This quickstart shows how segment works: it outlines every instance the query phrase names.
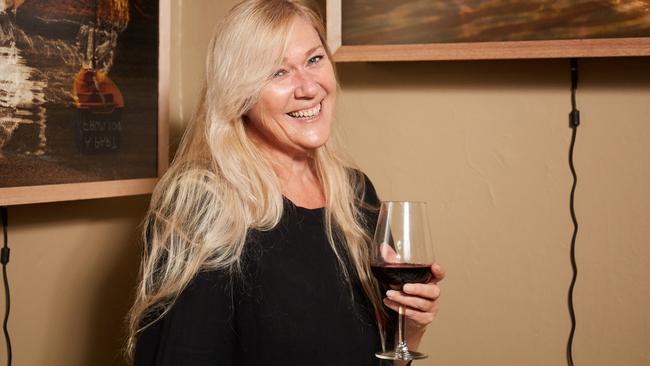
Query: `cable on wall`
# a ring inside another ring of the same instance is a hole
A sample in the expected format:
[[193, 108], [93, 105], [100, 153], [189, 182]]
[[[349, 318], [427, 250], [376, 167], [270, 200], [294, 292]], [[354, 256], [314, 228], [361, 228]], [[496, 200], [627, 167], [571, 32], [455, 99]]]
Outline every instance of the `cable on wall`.
[[569, 125], [572, 130], [571, 142], [570, 142], [568, 159], [571, 172], [573, 178], [573, 182], [570, 194], [570, 212], [574, 228], [571, 240], [570, 251], [570, 258], [573, 274], [568, 293], [568, 303], [569, 313], [571, 320], [571, 328], [567, 343], [567, 361], [569, 366], [574, 366], [573, 355], [573, 342], [576, 326], [576, 319], [573, 299], [573, 295], [578, 273], [576, 258], [576, 239], [578, 231], [578, 224], [575, 212], [574, 201], [575, 203], [575, 192], [577, 184], [577, 177], [574, 165], [574, 152], [577, 130], [580, 123], [580, 113], [576, 106], [576, 93], [578, 82], [578, 60], [574, 58], [570, 60], [571, 84], [571, 104], [572, 108], [569, 114]]
[[6, 269], [9, 259], [10, 250], [8, 246], [8, 236], [7, 232], [8, 226], [8, 211], [6, 207], [0, 207], [0, 213], [2, 222], [3, 230], [4, 244], [0, 253], [0, 261], [2, 264], [3, 281], [4, 285], [6, 305], [5, 306], [5, 315], [3, 325], [3, 329], [6, 342], [7, 352], [7, 365], [11, 366], [12, 360], [12, 353], [11, 342], [7, 326], [10, 312], [10, 297], [9, 284], [7, 276], [7, 269]]

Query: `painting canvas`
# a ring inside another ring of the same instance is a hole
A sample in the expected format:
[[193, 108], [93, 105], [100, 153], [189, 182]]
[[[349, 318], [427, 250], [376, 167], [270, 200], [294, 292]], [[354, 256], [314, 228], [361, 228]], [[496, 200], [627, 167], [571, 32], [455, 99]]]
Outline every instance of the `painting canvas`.
[[633, 37], [650, 37], [650, 0], [643, 1], [569, 0], [475, 0], [441, 1], [419, 0], [393, 1], [385, 0], [348, 0], [342, 2], [343, 45], [466, 42], [512, 41]]
[[154, 178], [159, 175], [159, 92], [159, 0], [0, 0], [0, 194], [8, 194], [3, 188]]
[[[587, 53], [571, 54], [571, 47], [591, 46], [595, 56], [608, 56], [606, 47], [624, 45], [628, 47], [623, 51], [614, 49], [612, 55], [650, 55], [650, 0], [446, 0], [440, 1], [418, 0], [328, 0], [328, 34], [334, 38], [334, 47], [350, 47], [361, 50], [365, 47], [395, 45], [405, 45], [404, 51], [412, 50], [408, 45], [437, 45], [441, 50], [458, 51], [486, 46], [511, 48], [522, 45], [531, 49], [537, 45], [552, 50], [548, 57], [568, 56], [591, 56]], [[448, 55], [450, 59], [459, 58], [463, 55]], [[551, 47], [564, 48], [561, 53]], [[386, 47], [388, 53], [395, 49]]]

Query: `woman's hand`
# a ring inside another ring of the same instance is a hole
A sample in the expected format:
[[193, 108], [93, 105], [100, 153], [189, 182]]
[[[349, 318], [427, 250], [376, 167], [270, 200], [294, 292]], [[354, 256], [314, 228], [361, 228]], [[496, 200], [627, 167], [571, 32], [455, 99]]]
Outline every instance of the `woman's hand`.
[[418, 346], [426, 328], [435, 318], [439, 309], [439, 305], [440, 289], [437, 284], [445, 277], [445, 271], [435, 262], [431, 267], [433, 277], [428, 283], [413, 283], [405, 284], [401, 291], [397, 290], [388, 290], [384, 302], [387, 307], [397, 312], [400, 304], [404, 306], [405, 313], [405, 332], [407, 344], [410, 349], [415, 350]]

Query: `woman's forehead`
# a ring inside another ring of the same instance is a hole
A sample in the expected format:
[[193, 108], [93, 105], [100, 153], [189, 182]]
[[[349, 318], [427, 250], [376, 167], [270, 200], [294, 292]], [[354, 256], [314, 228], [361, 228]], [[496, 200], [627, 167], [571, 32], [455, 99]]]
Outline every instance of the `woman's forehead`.
[[287, 45], [283, 59], [285, 61], [289, 61], [293, 59], [300, 59], [308, 56], [320, 48], [323, 48], [323, 45], [316, 29], [307, 21], [300, 17], [298, 17], [293, 23], [289, 39], [287, 41]]

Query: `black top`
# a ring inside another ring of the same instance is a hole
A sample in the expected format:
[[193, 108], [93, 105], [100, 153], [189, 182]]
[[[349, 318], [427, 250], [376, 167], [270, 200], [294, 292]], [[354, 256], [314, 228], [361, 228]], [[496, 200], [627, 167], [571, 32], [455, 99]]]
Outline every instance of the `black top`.
[[[221, 366], [300, 365], [380, 365], [373, 354], [381, 348], [374, 312], [355, 275], [351, 273], [353, 280], [352, 293], [345, 281], [339, 264], [327, 240], [324, 228], [324, 209], [309, 209], [298, 207], [285, 198], [283, 216], [279, 224], [270, 231], [251, 231], [248, 235], [242, 259], [244, 276], [232, 278], [223, 271], [202, 272], [195, 277], [181, 294], [168, 313], [159, 321], [145, 330], [138, 339], [135, 355], [135, 366], [166, 365], [217, 365]], [[370, 182], [366, 179], [365, 201], [376, 207], [379, 201]], [[376, 221], [376, 212], [364, 211], [371, 233]], [[346, 253], [341, 251], [343, 258], [347, 265]]]

